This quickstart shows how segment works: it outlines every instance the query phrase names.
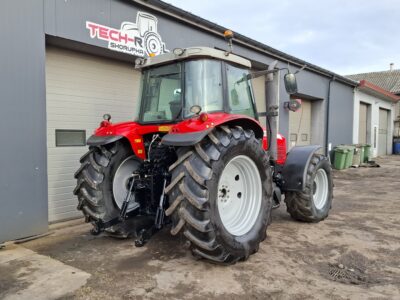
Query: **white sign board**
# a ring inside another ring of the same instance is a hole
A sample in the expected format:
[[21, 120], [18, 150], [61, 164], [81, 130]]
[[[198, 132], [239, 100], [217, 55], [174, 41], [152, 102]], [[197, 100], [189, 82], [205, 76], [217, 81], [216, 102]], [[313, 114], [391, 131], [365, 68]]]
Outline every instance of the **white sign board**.
[[165, 44], [162, 40], [160, 35], [157, 30], [157, 23], [158, 21], [156, 17], [150, 14], [142, 12], [137, 12], [136, 23], [128, 22], [122, 22], [120, 29], [113, 28], [88, 21], [86, 23], [86, 27], [89, 31], [90, 37], [93, 39], [100, 39], [108, 42], [108, 48], [112, 50], [142, 57], [144, 56], [157, 55], [164, 53], [169, 52], [166, 48]]

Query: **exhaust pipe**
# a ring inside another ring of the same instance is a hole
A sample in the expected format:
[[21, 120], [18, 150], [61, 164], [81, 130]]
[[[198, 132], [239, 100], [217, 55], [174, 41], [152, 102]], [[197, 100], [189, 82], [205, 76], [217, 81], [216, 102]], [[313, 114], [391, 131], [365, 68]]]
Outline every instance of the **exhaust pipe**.
[[278, 61], [273, 61], [268, 67], [268, 71], [272, 71], [265, 76], [265, 102], [267, 115], [266, 118], [266, 124], [268, 139], [268, 146], [271, 160], [276, 161], [277, 159], [277, 144], [278, 124], [279, 100], [279, 78], [280, 80], [279, 71], [271, 72], [276, 68]]

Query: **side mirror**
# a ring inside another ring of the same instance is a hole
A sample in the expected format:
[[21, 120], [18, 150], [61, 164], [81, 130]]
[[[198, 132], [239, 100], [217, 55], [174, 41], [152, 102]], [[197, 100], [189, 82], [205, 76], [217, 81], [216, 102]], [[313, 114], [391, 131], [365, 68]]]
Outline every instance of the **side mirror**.
[[291, 73], [288, 73], [284, 75], [284, 80], [285, 88], [288, 94], [294, 94], [298, 91], [296, 78], [295, 74]]

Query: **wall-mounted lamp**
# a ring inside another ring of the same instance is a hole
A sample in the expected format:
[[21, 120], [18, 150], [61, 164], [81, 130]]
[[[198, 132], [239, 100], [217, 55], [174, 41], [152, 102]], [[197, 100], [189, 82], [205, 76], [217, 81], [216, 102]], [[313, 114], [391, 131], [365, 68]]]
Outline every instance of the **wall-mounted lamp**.
[[302, 99], [290, 99], [290, 101], [284, 102], [284, 108], [290, 111], [291, 111], [295, 112], [301, 108]]

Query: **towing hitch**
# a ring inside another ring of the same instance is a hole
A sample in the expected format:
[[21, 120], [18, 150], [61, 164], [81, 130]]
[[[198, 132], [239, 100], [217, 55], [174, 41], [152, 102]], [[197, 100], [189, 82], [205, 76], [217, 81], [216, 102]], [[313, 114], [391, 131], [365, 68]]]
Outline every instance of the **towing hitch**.
[[[137, 229], [135, 233], [135, 238], [134, 242], [136, 247], [142, 247], [149, 241], [152, 236], [162, 229], [165, 223], [165, 202], [166, 200], [165, 189], [168, 179], [168, 174], [164, 174], [163, 189], [160, 197], [155, 215], [138, 215], [139, 212], [140, 205], [135, 200], [135, 192], [146, 187], [146, 186], [140, 178], [140, 174], [132, 174], [128, 189], [118, 217], [116, 217], [106, 222], [98, 220], [92, 222], [93, 226], [91, 233], [94, 235], [98, 235], [111, 226], [121, 223], [125, 221], [133, 216], [137, 215], [139, 219], [135, 226]], [[143, 217], [146, 221], [140, 221]]]

